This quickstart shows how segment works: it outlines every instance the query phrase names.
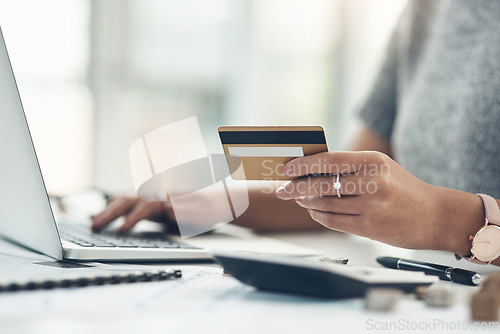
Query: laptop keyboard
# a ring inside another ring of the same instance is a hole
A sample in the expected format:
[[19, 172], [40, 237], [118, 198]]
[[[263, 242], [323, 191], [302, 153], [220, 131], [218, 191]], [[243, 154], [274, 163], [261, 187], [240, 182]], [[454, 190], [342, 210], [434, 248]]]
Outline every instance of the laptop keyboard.
[[154, 248], [187, 249], [198, 249], [200, 248], [179, 242], [157, 237], [148, 238], [131, 235], [121, 235], [110, 232], [105, 232], [95, 233], [90, 230], [88, 226], [76, 224], [58, 224], [60, 234], [61, 238], [72, 242], [84, 247], [111, 247], [134, 248]]

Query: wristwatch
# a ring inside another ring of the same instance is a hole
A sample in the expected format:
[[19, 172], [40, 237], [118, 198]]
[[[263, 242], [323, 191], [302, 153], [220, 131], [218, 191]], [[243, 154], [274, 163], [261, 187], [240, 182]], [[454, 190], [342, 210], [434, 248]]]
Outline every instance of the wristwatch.
[[472, 234], [469, 238], [472, 242], [470, 261], [482, 264], [489, 264], [500, 256], [500, 210], [495, 199], [488, 195], [482, 194], [476, 194], [482, 199], [485, 210], [485, 223], [473, 237]]

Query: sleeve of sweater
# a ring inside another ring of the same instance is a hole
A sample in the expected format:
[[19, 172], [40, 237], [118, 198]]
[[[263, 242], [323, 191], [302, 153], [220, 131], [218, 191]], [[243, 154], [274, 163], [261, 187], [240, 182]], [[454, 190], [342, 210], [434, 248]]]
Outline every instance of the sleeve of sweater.
[[397, 43], [398, 35], [398, 29], [396, 28], [392, 35], [384, 56], [383, 61], [375, 80], [359, 112], [359, 116], [365, 125], [385, 139], [390, 142], [397, 110], [397, 57], [398, 47]]

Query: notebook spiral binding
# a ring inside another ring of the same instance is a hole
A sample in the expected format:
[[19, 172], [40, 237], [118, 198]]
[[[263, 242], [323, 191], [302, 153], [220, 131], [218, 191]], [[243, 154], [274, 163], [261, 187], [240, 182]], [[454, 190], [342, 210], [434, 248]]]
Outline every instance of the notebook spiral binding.
[[140, 271], [120, 273], [100, 274], [94, 276], [82, 277], [78, 276], [72, 277], [67, 277], [57, 280], [32, 280], [12, 282], [0, 282], [0, 292], [11, 292], [25, 290], [37, 290], [44, 289], [67, 288], [76, 287], [95, 286], [109, 284], [116, 284], [142, 282], [161, 281], [177, 279], [182, 277], [182, 272], [179, 270], [152, 270], [150, 271]]

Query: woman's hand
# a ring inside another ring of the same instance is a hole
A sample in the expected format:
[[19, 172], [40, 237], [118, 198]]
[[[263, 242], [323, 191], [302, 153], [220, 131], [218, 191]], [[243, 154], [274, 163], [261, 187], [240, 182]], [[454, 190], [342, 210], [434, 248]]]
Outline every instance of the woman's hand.
[[[110, 223], [123, 215], [125, 219], [118, 232], [126, 232], [132, 229], [140, 220], [146, 219], [164, 223], [175, 224], [179, 227], [181, 232], [197, 233], [196, 234], [207, 232], [217, 226], [222, 222], [228, 222], [233, 220], [231, 209], [225, 188], [221, 187], [212, 187], [178, 197], [170, 201], [149, 201], [138, 198], [128, 197], [119, 197], [112, 200], [104, 210], [100, 213], [91, 217], [93, 230], [98, 231], [110, 224]], [[237, 189], [233, 188], [231, 192], [231, 201], [234, 203], [240, 203], [248, 202], [248, 193], [246, 188]]]
[[[370, 151], [362, 152], [327, 152], [295, 159], [286, 164], [282, 170], [283, 174], [298, 178], [280, 187], [276, 194], [280, 198], [286, 200], [292, 199], [307, 210], [314, 220], [331, 229], [352, 233], [396, 246], [408, 248], [445, 250], [467, 255], [470, 247], [469, 234], [474, 234], [483, 223], [484, 217], [482, 203], [479, 197], [470, 193], [435, 187], [420, 180], [409, 173], [385, 154]], [[336, 180], [336, 174], [340, 174], [341, 192], [342, 198], [338, 197], [333, 185]]]
[[137, 198], [129, 197], [119, 197], [110, 201], [107, 207], [100, 213], [91, 217], [92, 221], [92, 229], [98, 231], [102, 229], [118, 218], [124, 215], [125, 219], [122, 225], [119, 229], [120, 232], [126, 232], [130, 230], [141, 220], [146, 219], [164, 223], [174, 222], [174, 216], [172, 208], [168, 202], [152, 201], [148, 201]]

